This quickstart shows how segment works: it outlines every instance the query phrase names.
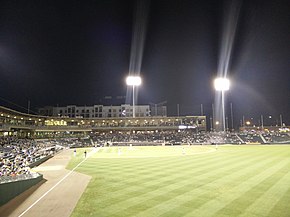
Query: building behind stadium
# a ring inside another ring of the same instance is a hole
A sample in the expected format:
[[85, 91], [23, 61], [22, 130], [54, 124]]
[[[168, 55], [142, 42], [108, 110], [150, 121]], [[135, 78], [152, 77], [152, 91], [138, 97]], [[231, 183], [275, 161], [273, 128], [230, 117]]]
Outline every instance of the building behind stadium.
[[[126, 104], [116, 106], [110, 105], [108, 106], [104, 105], [82, 106], [70, 105], [61, 107], [57, 107], [47, 106], [38, 110], [39, 114], [44, 116], [61, 117], [68, 117], [75, 118], [73, 117], [92, 118], [100, 118], [123, 117], [133, 117], [133, 106]], [[141, 117], [158, 116], [167, 117], [167, 106], [160, 106], [152, 108], [152, 106], [148, 105], [136, 105], [135, 107], [136, 117]]]

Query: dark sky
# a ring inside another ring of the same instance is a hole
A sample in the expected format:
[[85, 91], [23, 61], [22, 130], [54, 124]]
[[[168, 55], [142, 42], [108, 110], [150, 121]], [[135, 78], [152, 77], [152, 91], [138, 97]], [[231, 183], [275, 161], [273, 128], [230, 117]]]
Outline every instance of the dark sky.
[[[83, 105], [104, 104], [108, 103], [119, 104], [124, 102], [116, 101], [106, 102], [104, 96], [126, 96], [125, 78], [128, 73], [136, 1], [119, 0], [53, 1], [19, 1], [9, 0], [1, 1], [0, 14], [0, 104], [10, 107], [16, 107], [12, 103], [25, 107], [30, 99], [32, 109], [48, 105], [66, 105], [70, 104]], [[180, 114], [200, 114], [200, 104], [203, 104], [206, 115], [211, 115], [211, 106], [214, 101], [214, 92], [212, 82], [217, 73], [220, 50], [224, 46], [221, 42], [227, 7], [231, 1], [209, 0], [178, 1], [174, 0], [155, 0], [150, 2], [141, 73], [143, 83], [139, 90], [139, 103], [144, 104], [167, 101], [169, 114], [176, 115], [176, 104], [180, 104]], [[227, 94], [227, 105], [232, 102], [237, 123], [244, 114], [246, 118], [272, 115], [275, 121], [281, 113], [285, 122], [290, 124], [290, 6], [289, 0], [267, 1], [245, 0], [240, 3], [240, 13], [231, 58], [229, 73], [232, 82], [231, 89]]]

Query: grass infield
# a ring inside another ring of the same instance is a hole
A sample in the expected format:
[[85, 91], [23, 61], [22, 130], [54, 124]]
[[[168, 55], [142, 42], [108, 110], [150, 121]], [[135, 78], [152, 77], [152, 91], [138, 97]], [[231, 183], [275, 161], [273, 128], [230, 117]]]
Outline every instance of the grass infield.
[[[262, 216], [277, 217], [290, 216], [290, 145], [277, 145], [265, 146], [244, 145], [240, 146], [219, 146], [217, 150], [214, 146], [145, 147], [113, 147], [101, 148], [98, 152], [91, 154], [85, 162], [76, 171], [93, 176], [71, 216], [96, 216], [125, 217], [136, 216], [145, 217], [168, 216], [177, 217], [182, 216], [195, 217], [206, 217], [210, 216], [219, 217], [226, 216], [235, 217], [239, 216], [248, 217], [258, 217]], [[84, 149], [77, 149], [77, 156], [72, 158], [67, 168], [71, 169], [79, 163], [84, 158]], [[85, 149], [89, 152], [93, 149]]]

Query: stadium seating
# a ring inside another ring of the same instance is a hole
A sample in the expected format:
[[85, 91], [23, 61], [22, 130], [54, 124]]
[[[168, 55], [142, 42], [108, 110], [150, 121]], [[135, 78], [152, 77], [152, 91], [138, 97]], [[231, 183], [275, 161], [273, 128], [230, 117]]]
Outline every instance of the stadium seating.
[[20, 139], [14, 136], [6, 137], [0, 137], [0, 183], [6, 180], [7, 182], [7, 177], [18, 177], [31, 174], [30, 167], [35, 166], [35, 163], [48, 156], [52, 156], [55, 152], [64, 148], [73, 148], [99, 146], [116, 145], [128, 145], [132, 144], [137, 145], [179, 145], [184, 144], [191, 145], [214, 144], [282, 144], [290, 142], [290, 136], [288, 133], [268, 132], [248, 132], [246, 131], [238, 133], [222, 132], [200, 132], [181, 130], [176, 131], [139, 131], [135, 132], [131, 131], [101, 132], [92, 132], [84, 138], [69, 138], [47, 139], [38, 140], [28, 139]]

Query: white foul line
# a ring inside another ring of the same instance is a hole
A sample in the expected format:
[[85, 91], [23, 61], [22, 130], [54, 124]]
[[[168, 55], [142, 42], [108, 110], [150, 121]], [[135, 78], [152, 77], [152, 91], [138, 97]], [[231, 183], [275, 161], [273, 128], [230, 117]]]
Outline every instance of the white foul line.
[[[50, 192], [56, 187], [64, 180], [76, 169], [88, 158], [85, 158], [66, 175], [52, 187], [37, 200], [24, 211], [17, 217], [21, 217], [27, 212], [34, 206]], [[95, 149], [89, 153], [87, 157], [88, 157], [92, 154], [98, 151], [99, 149], [97, 148]]]

